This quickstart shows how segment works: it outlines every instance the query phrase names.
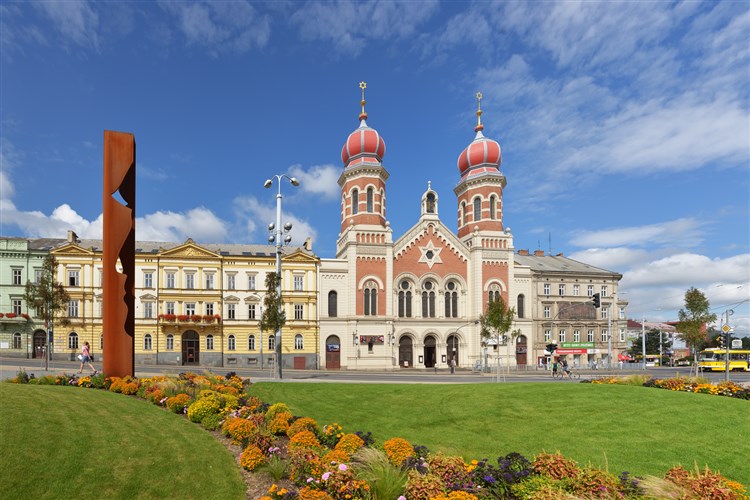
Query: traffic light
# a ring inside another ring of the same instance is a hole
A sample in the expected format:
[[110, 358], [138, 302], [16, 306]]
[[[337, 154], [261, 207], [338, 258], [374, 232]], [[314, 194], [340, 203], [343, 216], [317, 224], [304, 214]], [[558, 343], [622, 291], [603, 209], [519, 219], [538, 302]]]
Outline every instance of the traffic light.
[[553, 343], [550, 343], [545, 346], [547, 353], [548, 351], [551, 355], [552, 354], [556, 351], [557, 347], [557, 344]]
[[725, 348], [725, 336], [722, 332], [718, 335], [718, 339], [719, 347], [724, 348]]
[[600, 293], [594, 293], [592, 297], [593, 303], [595, 308], [600, 308], [601, 304], [600, 297]]

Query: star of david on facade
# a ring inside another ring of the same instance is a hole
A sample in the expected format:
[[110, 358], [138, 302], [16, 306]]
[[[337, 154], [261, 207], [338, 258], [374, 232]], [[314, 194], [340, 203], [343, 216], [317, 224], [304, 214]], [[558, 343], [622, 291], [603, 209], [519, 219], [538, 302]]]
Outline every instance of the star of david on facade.
[[434, 264], [441, 264], [442, 261], [439, 255], [443, 248], [436, 248], [431, 240], [427, 245], [419, 248], [422, 255], [418, 261], [420, 263], [426, 263], [431, 270]]

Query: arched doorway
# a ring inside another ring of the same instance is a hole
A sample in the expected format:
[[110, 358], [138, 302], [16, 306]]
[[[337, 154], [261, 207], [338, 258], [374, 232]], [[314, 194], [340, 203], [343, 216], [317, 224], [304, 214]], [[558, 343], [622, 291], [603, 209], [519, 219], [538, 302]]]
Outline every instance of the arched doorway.
[[325, 343], [326, 353], [325, 355], [326, 369], [331, 370], [340, 370], [340, 348], [341, 346], [339, 337], [335, 335], [332, 335], [327, 338]]
[[436, 337], [430, 335], [425, 338], [424, 345], [424, 366], [427, 368], [431, 368], [435, 367], [437, 362], [436, 343]]
[[198, 333], [192, 330], [188, 330], [182, 334], [182, 365], [188, 365], [199, 364], [200, 358], [199, 359], [200, 347], [200, 339]]
[[406, 368], [414, 367], [413, 358], [413, 345], [412, 340], [407, 334], [399, 339], [399, 366]]
[[36, 330], [33, 335], [33, 343], [32, 358], [45, 358], [46, 340], [47, 335], [45, 331], [41, 330]]
[[455, 366], [459, 366], [459, 358], [460, 360], [459, 351], [459, 340], [456, 334], [452, 334], [448, 336], [446, 350], [446, 358], [450, 364], [450, 359], [454, 359], [456, 363]]
[[527, 340], [525, 336], [521, 335], [517, 337], [516, 346], [516, 365], [527, 365]]

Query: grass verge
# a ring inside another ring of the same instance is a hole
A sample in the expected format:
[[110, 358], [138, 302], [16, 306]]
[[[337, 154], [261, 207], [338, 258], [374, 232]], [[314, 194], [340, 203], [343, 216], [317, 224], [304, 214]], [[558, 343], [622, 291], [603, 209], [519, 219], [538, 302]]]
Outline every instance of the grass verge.
[[414, 444], [426, 445], [430, 450], [460, 455], [466, 460], [498, 457], [516, 451], [530, 458], [541, 451], [558, 451], [582, 464], [596, 464], [618, 474], [626, 470], [637, 475], [648, 474], [662, 476], [672, 466], [681, 464], [690, 469], [706, 466], [744, 484], [750, 484], [750, 462], [741, 450], [750, 436], [749, 405], [747, 401], [716, 396], [675, 392], [659, 389], [617, 385], [567, 384], [540, 383], [536, 384], [407, 385], [397, 384], [304, 384], [264, 382], [252, 385], [249, 392], [269, 403], [286, 402], [296, 415], [311, 416], [321, 425], [337, 422], [348, 432], [371, 431], [379, 444], [391, 437], [402, 437]]
[[51, 386], [19, 385], [0, 383], [0, 454], [3, 458], [3, 472], [0, 476], [0, 496], [4, 498], [238, 498], [245, 498], [246, 485], [231, 455], [225, 447], [200, 427], [183, 418], [137, 399], [103, 391]]

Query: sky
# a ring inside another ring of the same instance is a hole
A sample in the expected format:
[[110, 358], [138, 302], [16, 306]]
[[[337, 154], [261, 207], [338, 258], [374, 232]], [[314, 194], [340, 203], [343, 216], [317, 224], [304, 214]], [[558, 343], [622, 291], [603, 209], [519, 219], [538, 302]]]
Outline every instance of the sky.
[[718, 317], [730, 308], [735, 335], [750, 335], [750, 5], [747, 1], [513, 2], [364, 1], [252, 2], [89, 2], [83, 0], [0, 3], [0, 236], [64, 238], [70, 229], [83, 238], [101, 238], [103, 130], [133, 132], [137, 145], [137, 240], [210, 243], [266, 243], [268, 223], [275, 220], [277, 186], [264, 190], [265, 179], [284, 173], [299, 179], [300, 187], [282, 184], [284, 222], [292, 222], [293, 245], [311, 237], [316, 255], [333, 258], [340, 225], [341, 146], [358, 125], [360, 81], [366, 81], [367, 121], [386, 142], [387, 214], [396, 240], [418, 220], [421, 198], [429, 182], [438, 195], [440, 219], [455, 232], [457, 224], [457, 157], [474, 137], [477, 90], [482, 92], [484, 135], [501, 143], [506, 181], [503, 221], [511, 229], [516, 249], [552, 251], [623, 275], [619, 297], [628, 301], [627, 317], [652, 321], [674, 321], [690, 286], [703, 290]]

